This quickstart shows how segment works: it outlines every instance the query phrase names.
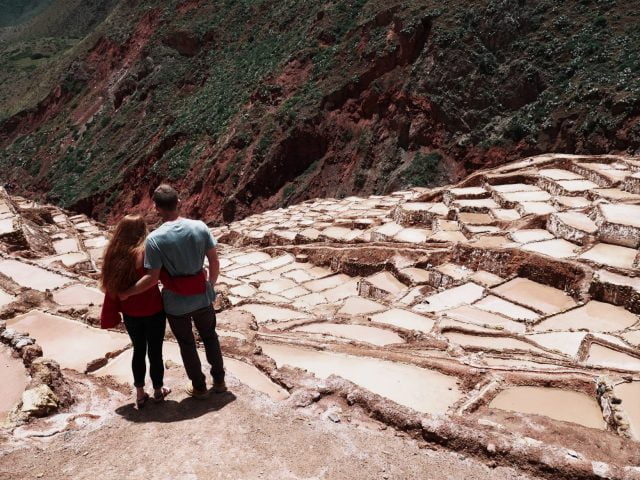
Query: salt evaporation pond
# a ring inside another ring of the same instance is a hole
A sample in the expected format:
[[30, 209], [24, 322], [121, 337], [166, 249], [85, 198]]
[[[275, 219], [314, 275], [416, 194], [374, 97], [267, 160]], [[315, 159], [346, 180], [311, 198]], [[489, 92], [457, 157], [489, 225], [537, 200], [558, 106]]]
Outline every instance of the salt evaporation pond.
[[285, 365], [304, 369], [321, 378], [337, 375], [383, 397], [420, 412], [432, 414], [444, 414], [461, 397], [456, 378], [433, 371], [414, 366], [366, 357], [319, 351], [260, 342], [263, 352], [274, 360], [279, 368]]
[[14, 260], [7, 259], [0, 261], [0, 272], [14, 280], [19, 285], [41, 291], [50, 290], [60, 287], [70, 282], [70, 279], [60, 275], [55, 274], [44, 269]]
[[65, 306], [72, 305], [101, 305], [104, 298], [104, 294], [98, 290], [79, 284], [74, 284], [59, 290], [53, 293], [53, 299], [57, 304]]
[[0, 396], [0, 424], [2, 424], [7, 414], [21, 398], [28, 381], [27, 375], [21, 359], [17, 359], [12, 357], [10, 348], [0, 343], [0, 381], [2, 384], [2, 393]]
[[404, 340], [394, 332], [378, 328], [357, 325], [353, 325], [330, 323], [315, 323], [295, 328], [294, 331], [325, 334], [369, 343], [375, 345], [382, 346], [399, 343], [404, 343]]
[[55, 359], [63, 368], [69, 368], [83, 372], [88, 362], [104, 357], [107, 353], [120, 350], [127, 346], [130, 341], [128, 336], [108, 331], [93, 328], [75, 321], [37, 311], [33, 311], [24, 315], [8, 320], [6, 325], [20, 331], [28, 332], [42, 348], [44, 356]]
[[614, 392], [622, 401], [622, 405], [628, 416], [630, 423], [632, 436], [635, 440], [640, 441], [640, 382], [634, 382], [632, 383], [625, 383], [618, 385], [614, 388]]
[[489, 407], [509, 411], [546, 416], [556, 420], [574, 423], [595, 429], [604, 430], [606, 426], [600, 409], [595, 399], [582, 393], [554, 388], [550, 388], [527, 386], [518, 386], [509, 388], [499, 393], [490, 403]]

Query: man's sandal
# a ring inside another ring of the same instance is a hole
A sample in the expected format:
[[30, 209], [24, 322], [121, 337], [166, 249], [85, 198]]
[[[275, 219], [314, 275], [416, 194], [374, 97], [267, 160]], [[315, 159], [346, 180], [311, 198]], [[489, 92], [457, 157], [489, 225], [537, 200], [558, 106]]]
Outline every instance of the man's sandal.
[[171, 393], [171, 389], [163, 387], [159, 390], [154, 391], [153, 400], [157, 403], [164, 401], [167, 396]]

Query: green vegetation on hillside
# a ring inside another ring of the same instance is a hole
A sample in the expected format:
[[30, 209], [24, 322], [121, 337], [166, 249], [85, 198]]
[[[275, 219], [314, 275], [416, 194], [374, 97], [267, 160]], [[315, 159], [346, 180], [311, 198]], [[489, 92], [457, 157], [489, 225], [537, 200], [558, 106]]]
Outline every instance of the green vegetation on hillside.
[[[452, 0], [407, 0], [394, 4], [378, 0], [330, 0], [326, 2], [250, 0], [203, 2], [184, 13], [182, 0], [132, 2], [65, 0], [56, 13], [49, 7], [9, 36], [0, 28], [0, 81], [6, 86], [0, 94], [0, 124], [20, 111], [33, 109], [60, 86], [62, 98], [41, 126], [36, 115], [20, 127], [26, 134], [1, 133], [8, 139], [0, 157], [0, 179], [51, 193], [51, 198], [69, 207], [90, 198], [111, 205], [131, 181], [144, 184], [167, 180], [192, 184], [203, 178], [215, 178], [216, 194], [228, 201], [265, 204], [261, 196], [284, 205], [313, 194], [379, 193], [405, 185], [434, 185], [445, 181], [444, 160], [472, 168], [481, 165], [483, 152], [496, 148], [506, 157], [549, 150], [598, 153], [640, 149], [640, 84], [640, 13], [621, 0]], [[103, 50], [89, 61], [86, 54], [98, 45]], [[349, 166], [350, 178], [341, 178], [342, 165]]]

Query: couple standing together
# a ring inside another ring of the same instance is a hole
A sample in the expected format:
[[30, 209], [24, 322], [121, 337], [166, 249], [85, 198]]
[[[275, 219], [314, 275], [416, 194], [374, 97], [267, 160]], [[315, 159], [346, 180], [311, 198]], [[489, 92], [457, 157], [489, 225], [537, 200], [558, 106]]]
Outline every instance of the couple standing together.
[[[219, 273], [219, 263], [216, 251], [216, 242], [204, 222], [179, 217], [179, 195], [170, 185], [161, 185], [154, 191], [153, 199], [157, 211], [164, 223], [147, 237], [147, 226], [140, 215], [129, 215], [119, 222], [105, 253], [101, 281], [105, 296], [101, 317], [101, 328], [112, 328], [120, 322], [120, 312], [133, 345], [132, 369], [136, 391], [136, 405], [140, 409], [150, 397], [144, 390], [146, 371], [146, 355], [149, 359], [149, 371], [154, 390], [153, 397], [154, 401], [161, 401], [172, 391], [163, 385], [164, 369], [162, 349], [167, 319], [179, 346], [182, 359], [190, 382], [184, 390], [190, 395], [199, 399], [207, 394], [206, 378], [202, 371], [192, 327], [194, 324], [204, 345], [214, 383], [212, 390], [217, 393], [226, 391], [222, 355], [216, 331], [216, 318], [212, 303], [215, 297], [213, 288]], [[208, 271], [203, 268], [205, 257], [208, 261]], [[161, 293], [158, 284], [159, 280], [164, 285]]]

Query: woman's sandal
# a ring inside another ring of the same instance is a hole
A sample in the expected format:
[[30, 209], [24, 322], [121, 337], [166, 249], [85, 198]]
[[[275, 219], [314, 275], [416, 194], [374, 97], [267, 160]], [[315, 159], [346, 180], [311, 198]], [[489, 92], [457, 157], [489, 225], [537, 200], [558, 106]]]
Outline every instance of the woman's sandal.
[[167, 396], [171, 393], [171, 389], [163, 387], [158, 391], [154, 391], [154, 397], [153, 395], [154, 402], [158, 403], [164, 401]]
[[146, 392], [143, 397], [139, 398], [136, 398], [136, 407], [139, 409], [143, 408], [149, 398], [150, 398], [148, 394]]

